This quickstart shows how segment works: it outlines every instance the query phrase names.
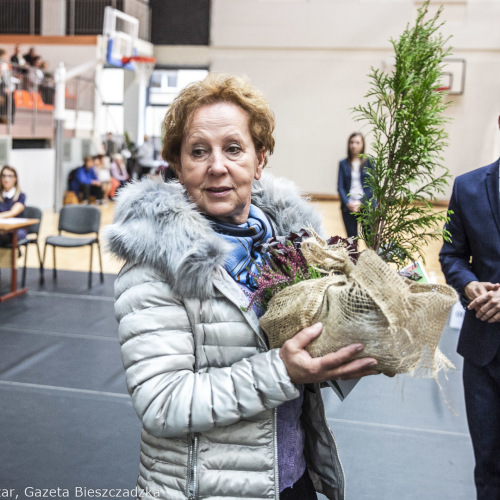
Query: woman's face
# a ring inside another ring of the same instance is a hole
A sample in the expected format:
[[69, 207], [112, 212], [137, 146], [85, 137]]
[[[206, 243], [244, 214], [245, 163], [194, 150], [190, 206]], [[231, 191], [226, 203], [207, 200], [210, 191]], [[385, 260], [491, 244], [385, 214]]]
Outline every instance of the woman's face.
[[14, 172], [9, 169], [4, 169], [1, 174], [1, 182], [2, 188], [4, 191], [8, 191], [14, 187], [16, 187], [15, 186], [17, 182], [17, 178]]
[[349, 144], [349, 149], [351, 153], [351, 155], [355, 157], [359, 155], [362, 152], [363, 148], [363, 140], [361, 136], [357, 135], [355, 135], [350, 139]]
[[222, 220], [237, 224], [243, 224], [247, 221], [251, 200], [251, 189], [253, 180], [261, 177], [265, 156], [265, 150], [256, 151], [249, 129], [249, 118], [248, 113], [235, 104], [220, 102], [198, 108], [193, 115], [190, 125], [183, 137], [179, 162], [176, 168], [180, 182], [184, 185], [190, 198], [202, 212]]

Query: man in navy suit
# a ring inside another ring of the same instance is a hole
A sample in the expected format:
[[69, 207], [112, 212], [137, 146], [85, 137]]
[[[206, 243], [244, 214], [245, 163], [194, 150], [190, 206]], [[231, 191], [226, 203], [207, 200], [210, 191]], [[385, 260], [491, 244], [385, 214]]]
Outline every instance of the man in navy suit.
[[451, 243], [445, 242], [440, 253], [440, 260], [447, 282], [457, 290], [466, 309], [457, 349], [464, 358], [463, 381], [468, 423], [476, 460], [475, 479], [478, 500], [500, 500], [500, 256], [500, 207], [499, 184], [499, 160], [489, 165], [464, 174], [456, 178], [449, 207], [453, 212], [446, 227], [451, 234]]

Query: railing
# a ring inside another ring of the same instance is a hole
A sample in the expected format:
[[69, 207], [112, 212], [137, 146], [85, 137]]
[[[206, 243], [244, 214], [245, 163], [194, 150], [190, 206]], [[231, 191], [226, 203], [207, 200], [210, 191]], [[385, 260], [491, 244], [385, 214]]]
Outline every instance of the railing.
[[[26, 66], [20, 66], [12, 64], [10, 69], [2, 71], [0, 87], [0, 135], [6, 134], [16, 138], [43, 138], [52, 139], [54, 131], [54, 109], [55, 85], [53, 72], [44, 72], [38, 68]], [[65, 101], [65, 105], [74, 123], [78, 123], [79, 112], [94, 112], [95, 89], [94, 81], [90, 79], [76, 78], [67, 82]]]
[[95, 81], [89, 78], [79, 77], [78, 78], [74, 78], [66, 82], [65, 110], [74, 110], [77, 114], [81, 111], [87, 111], [94, 112], [95, 92]]
[[46, 74], [38, 68], [13, 65], [8, 69], [4, 67], [2, 73], [2, 83], [0, 87], [0, 120], [6, 133], [15, 137], [52, 137], [53, 117], [54, 88], [53, 81], [48, 73]]
[[[64, 33], [56, 33], [62, 35], [97, 35], [102, 33], [104, 12], [105, 6], [111, 6], [139, 19], [139, 38], [149, 41], [150, 35], [151, 11], [148, 0], [1, 0], [0, 33], [7, 34], [29, 34], [34, 35], [43, 34], [42, 19], [46, 30], [47, 24], [57, 26], [61, 25], [61, 19], [65, 28]], [[56, 34], [53, 29], [51, 29], [51, 34]], [[53, 18], [56, 11], [58, 15]], [[43, 18], [45, 12], [47, 19]]]

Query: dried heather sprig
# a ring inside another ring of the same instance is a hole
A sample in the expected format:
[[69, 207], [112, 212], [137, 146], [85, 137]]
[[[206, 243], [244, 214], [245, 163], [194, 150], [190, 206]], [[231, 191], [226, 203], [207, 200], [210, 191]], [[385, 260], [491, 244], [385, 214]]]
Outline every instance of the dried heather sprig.
[[[258, 268], [258, 274], [252, 274], [258, 289], [252, 294], [249, 306], [246, 310], [256, 306], [265, 311], [272, 297], [285, 288], [305, 280], [322, 278], [324, 276], [321, 272], [308, 264], [300, 249], [302, 241], [310, 236], [307, 230], [302, 229], [298, 232], [292, 232], [286, 237], [273, 237], [259, 247], [259, 251], [266, 255], [264, 265]], [[327, 243], [331, 246], [338, 247], [346, 247], [352, 260], [356, 262], [359, 255], [355, 241], [351, 238], [346, 239], [337, 236], [329, 239]]]

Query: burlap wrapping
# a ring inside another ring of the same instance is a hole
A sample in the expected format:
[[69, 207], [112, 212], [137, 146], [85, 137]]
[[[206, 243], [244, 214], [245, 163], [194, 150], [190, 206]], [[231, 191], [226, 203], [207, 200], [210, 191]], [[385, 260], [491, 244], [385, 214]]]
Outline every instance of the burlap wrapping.
[[450, 310], [457, 300], [457, 294], [452, 288], [446, 285], [416, 283], [401, 276], [371, 250], [363, 250], [356, 264], [351, 261], [345, 248], [331, 248], [316, 234], [302, 243], [301, 251], [309, 264], [332, 275], [319, 279], [313, 279], [300, 282], [283, 290], [273, 297], [266, 312], [259, 321], [268, 336], [271, 348], [279, 347], [302, 329], [317, 322], [323, 322], [323, 333], [306, 347], [313, 358], [335, 351], [347, 345], [360, 342], [366, 347], [357, 357], [375, 357], [378, 361], [377, 369], [388, 375], [411, 372], [436, 378], [439, 369], [447, 369], [453, 366], [437, 347]]

